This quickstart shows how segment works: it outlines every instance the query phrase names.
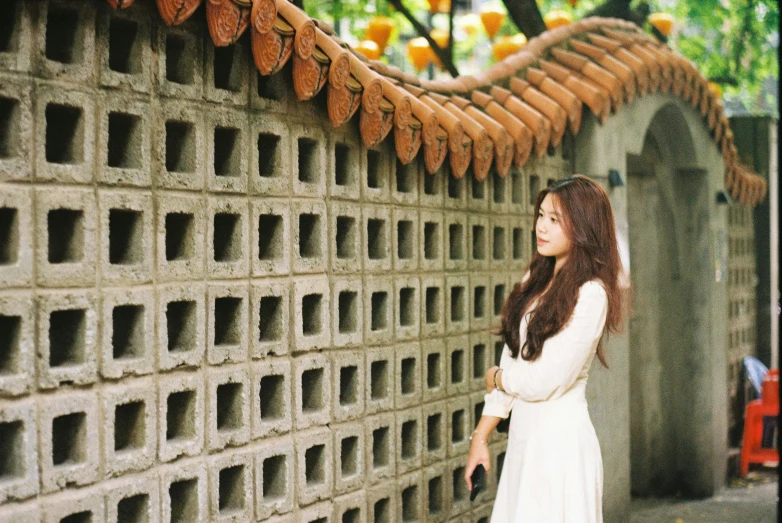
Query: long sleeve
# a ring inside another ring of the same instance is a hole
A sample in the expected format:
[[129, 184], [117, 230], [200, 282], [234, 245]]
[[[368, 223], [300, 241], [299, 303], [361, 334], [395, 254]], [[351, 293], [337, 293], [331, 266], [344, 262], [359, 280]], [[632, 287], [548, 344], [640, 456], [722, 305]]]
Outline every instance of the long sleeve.
[[[492, 416], [505, 419], [509, 416], [514, 400], [514, 396], [505, 393], [495, 388], [492, 392], [484, 394], [484, 407], [482, 413], [485, 416]], [[512, 359], [510, 356], [508, 345], [506, 344], [503, 349], [500, 362], [500, 367], [504, 368], [508, 367]]]
[[526, 401], [542, 401], [560, 396], [574, 384], [586, 362], [590, 358], [602, 334], [606, 319], [608, 302], [606, 293], [601, 284], [596, 281], [591, 281], [583, 284], [579, 291], [579, 297], [570, 320], [562, 330], [545, 342], [540, 358], [532, 363], [519, 359], [510, 366], [503, 366], [502, 383], [506, 393]]

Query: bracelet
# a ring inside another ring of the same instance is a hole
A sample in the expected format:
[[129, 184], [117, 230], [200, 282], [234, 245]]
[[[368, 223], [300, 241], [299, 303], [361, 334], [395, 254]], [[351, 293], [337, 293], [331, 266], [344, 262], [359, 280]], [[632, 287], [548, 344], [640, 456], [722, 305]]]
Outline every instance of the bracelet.
[[502, 369], [498, 367], [495, 371], [493, 377], [493, 379], [494, 387], [502, 392], [505, 392], [503, 388], [501, 388], [498, 384], [497, 378], [498, 374]]
[[483, 438], [480, 432], [477, 429], [473, 431], [469, 439], [472, 440], [474, 435], [477, 434], [478, 436], [478, 440], [485, 445], [487, 445], [487, 443]]

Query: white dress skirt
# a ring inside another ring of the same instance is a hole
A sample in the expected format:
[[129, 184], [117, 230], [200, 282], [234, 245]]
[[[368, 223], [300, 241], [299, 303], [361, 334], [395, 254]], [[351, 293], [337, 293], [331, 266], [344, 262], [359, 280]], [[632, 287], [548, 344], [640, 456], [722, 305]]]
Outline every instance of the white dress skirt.
[[[501, 359], [503, 393], [498, 390], [486, 394], [483, 415], [505, 418], [512, 412], [507, 448], [491, 519], [491, 523], [602, 523], [602, 495], [603, 473], [600, 447], [588, 412], [585, 393], [589, 370], [605, 325], [607, 310], [607, 295], [602, 285], [595, 279], [582, 285], [572, 317], [563, 329], [544, 343], [541, 356], [534, 363], [512, 358], [506, 344]], [[526, 339], [527, 315], [520, 324], [521, 341]]]

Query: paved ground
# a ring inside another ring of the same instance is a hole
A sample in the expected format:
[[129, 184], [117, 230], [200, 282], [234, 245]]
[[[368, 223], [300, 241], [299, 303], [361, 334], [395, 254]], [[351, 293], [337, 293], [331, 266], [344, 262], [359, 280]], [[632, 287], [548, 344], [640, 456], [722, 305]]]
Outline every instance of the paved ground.
[[766, 471], [752, 472], [745, 480], [734, 480], [715, 497], [704, 500], [658, 499], [634, 499], [631, 506], [631, 523], [777, 523], [777, 504], [778, 478], [776, 472]]

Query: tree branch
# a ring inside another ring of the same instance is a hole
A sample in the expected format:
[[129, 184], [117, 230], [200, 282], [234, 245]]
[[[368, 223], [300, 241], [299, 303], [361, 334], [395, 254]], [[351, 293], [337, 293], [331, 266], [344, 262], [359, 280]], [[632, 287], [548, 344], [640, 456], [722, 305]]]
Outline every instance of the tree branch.
[[411, 23], [418, 34], [426, 39], [432, 49], [444, 68], [455, 78], [460, 75], [446, 49], [442, 49], [431, 37], [427, 28], [416, 19], [412, 14], [401, 2], [401, 0], [389, 0], [389, 3]]
[[518, 29], [522, 33], [530, 40], [546, 31], [546, 27], [539, 9], [535, 0], [502, 0], [505, 6], [509, 16]]

